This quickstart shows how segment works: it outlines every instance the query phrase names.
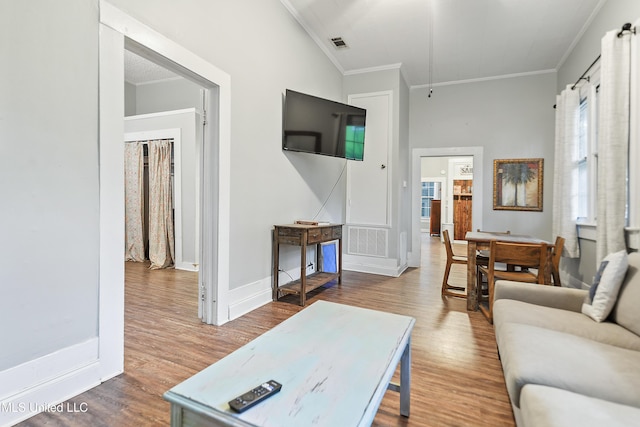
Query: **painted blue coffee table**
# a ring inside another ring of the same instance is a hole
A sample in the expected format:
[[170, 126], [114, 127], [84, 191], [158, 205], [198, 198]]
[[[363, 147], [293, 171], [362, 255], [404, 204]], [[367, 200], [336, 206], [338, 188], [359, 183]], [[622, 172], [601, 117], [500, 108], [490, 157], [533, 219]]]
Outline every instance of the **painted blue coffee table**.
[[[239, 349], [168, 391], [164, 396], [171, 404], [171, 426], [271, 426], [275, 427], [326, 426], [369, 426], [372, 422], [385, 392], [388, 388], [400, 392], [400, 413], [408, 418], [410, 407], [411, 334], [415, 321], [410, 317], [322, 301], [318, 301]], [[282, 391], [240, 414], [234, 413], [227, 404], [230, 400], [271, 379], [282, 384]], [[400, 384], [392, 384], [391, 379], [400, 363]]]

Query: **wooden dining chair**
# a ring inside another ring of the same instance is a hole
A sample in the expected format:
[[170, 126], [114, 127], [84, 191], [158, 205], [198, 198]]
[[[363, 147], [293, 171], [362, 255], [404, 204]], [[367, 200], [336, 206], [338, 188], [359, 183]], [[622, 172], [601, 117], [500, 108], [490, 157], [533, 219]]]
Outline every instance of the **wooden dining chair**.
[[[531, 283], [544, 284], [544, 274], [547, 263], [547, 243], [533, 244], [511, 243], [491, 241], [489, 261], [487, 266], [479, 266], [477, 276], [478, 290], [482, 283], [482, 277], [486, 275], [487, 281], [488, 294], [485, 298], [482, 292], [478, 292], [478, 301], [480, 309], [490, 322], [493, 323], [493, 299], [495, 280], [507, 280]], [[500, 270], [495, 268], [496, 263], [521, 266], [522, 270]]]
[[[486, 259], [485, 266], [488, 262], [489, 254], [489, 250], [478, 250], [477, 253], [477, 257], [481, 259]], [[510, 230], [504, 231], [489, 231], [477, 229], [477, 232], [489, 233], [493, 234], [504, 235], [510, 235], [511, 231]]]
[[552, 274], [553, 282], [554, 286], [562, 286], [559, 271], [559, 266], [565, 241], [565, 238], [557, 235], [556, 239], [552, 254]]
[[455, 255], [451, 243], [448, 230], [444, 229], [442, 231], [447, 257], [441, 292], [443, 296], [449, 296], [466, 298], [466, 288], [459, 286], [453, 286], [448, 283], [450, 271], [453, 264], [467, 265], [468, 261], [467, 256]]

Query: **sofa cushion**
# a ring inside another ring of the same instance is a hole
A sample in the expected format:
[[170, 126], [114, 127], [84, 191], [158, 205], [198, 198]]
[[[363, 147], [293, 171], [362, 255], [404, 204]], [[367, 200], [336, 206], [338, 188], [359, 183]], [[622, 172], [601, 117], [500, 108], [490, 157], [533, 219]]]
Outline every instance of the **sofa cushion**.
[[[515, 300], [501, 299], [494, 302], [493, 312], [496, 335], [500, 333], [502, 326], [506, 323], [520, 323], [572, 334], [603, 343], [634, 350], [640, 351], [640, 336], [612, 322], [596, 322], [582, 313], [548, 307]], [[543, 287], [532, 285], [528, 285], [542, 289]]]
[[640, 408], [618, 404], [604, 400], [589, 397], [560, 389], [537, 385], [527, 385], [522, 389], [521, 402], [521, 418], [523, 427], [556, 427], [565, 426], [598, 427], [637, 426], [640, 420]]
[[563, 389], [588, 396], [623, 404], [640, 407], [640, 352], [601, 343], [571, 334], [524, 324], [512, 323], [504, 323], [496, 334], [506, 385], [512, 404], [521, 408], [521, 391], [526, 384], [540, 384]]
[[495, 282], [494, 295], [494, 301], [501, 299], [507, 299], [516, 300], [538, 305], [571, 311], [580, 313], [583, 302], [588, 295], [588, 290], [563, 287], [551, 286], [537, 286], [530, 284], [518, 282], [500, 280]]
[[617, 302], [611, 314], [611, 320], [640, 336], [640, 276], [639, 272], [640, 268], [640, 253], [632, 253], [628, 255], [629, 265], [627, 274], [618, 294]]
[[616, 302], [620, 287], [624, 279], [628, 266], [627, 252], [624, 250], [618, 252], [607, 255], [603, 261], [604, 269], [598, 282], [595, 282], [596, 290], [592, 300], [586, 301], [582, 307], [582, 312], [597, 321], [602, 323], [609, 315]]

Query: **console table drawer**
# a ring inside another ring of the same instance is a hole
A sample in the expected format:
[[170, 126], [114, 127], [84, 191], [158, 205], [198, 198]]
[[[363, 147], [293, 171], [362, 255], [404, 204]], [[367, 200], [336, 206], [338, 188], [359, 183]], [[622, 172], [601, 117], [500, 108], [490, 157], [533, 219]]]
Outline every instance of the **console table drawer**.
[[283, 228], [277, 227], [277, 238], [279, 243], [298, 246], [302, 245], [302, 240], [303, 230], [297, 229], [287, 228]]
[[322, 227], [320, 228], [310, 229], [308, 232], [308, 243], [310, 244], [324, 242], [328, 240], [332, 239], [332, 227]]
[[278, 240], [280, 244], [284, 244], [296, 246], [300, 246], [302, 245], [302, 241], [300, 237], [292, 236], [279, 236]]
[[303, 235], [304, 230], [295, 228], [279, 227], [277, 227], [278, 232], [278, 236], [295, 236], [299, 237]]
[[331, 239], [338, 239], [342, 238], [342, 226], [332, 227]]

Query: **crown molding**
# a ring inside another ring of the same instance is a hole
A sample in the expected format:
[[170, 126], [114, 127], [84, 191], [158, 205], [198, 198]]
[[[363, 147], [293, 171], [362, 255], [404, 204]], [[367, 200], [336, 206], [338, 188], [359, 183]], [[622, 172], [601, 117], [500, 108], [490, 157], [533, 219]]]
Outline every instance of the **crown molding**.
[[328, 58], [339, 71], [344, 75], [344, 70], [338, 61], [327, 46], [320, 37], [311, 30], [311, 27], [308, 23], [298, 12], [291, 4], [288, 0], [279, 0], [283, 5], [289, 12], [294, 18], [303, 28], [311, 38], [325, 54]]
[[462, 84], [473, 83], [505, 79], [547, 74], [558, 72], [556, 69], [549, 69], [547, 70], [542, 70], [529, 72], [517, 73], [502, 75], [479, 78], [462, 80], [443, 82], [435, 83], [431, 85], [425, 84], [419, 85], [415, 85], [410, 87], [411, 90], [423, 89], [431, 87], [439, 87]]

